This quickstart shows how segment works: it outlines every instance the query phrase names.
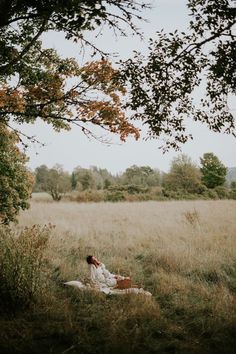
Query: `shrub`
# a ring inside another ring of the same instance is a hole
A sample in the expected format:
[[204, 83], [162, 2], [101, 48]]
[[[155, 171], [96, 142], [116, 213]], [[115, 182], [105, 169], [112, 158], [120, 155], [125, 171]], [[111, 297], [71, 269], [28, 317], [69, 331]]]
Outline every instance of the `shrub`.
[[199, 223], [200, 222], [199, 213], [195, 210], [191, 211], [187, 211], [183, 214], [185, 219], [186, 223], [194, 227], [196, 227]]
[[232, 189], [229, 194], [229, 198], [232, 199], [236, 200], [236, 189]]
[[148, 188], [137, 185], [129, 184], [131, 185], [124, 186], [127, 188], [125, 188], [126, 190], [129, 194], [133, 194], [146, 193], [148, 190]]
[[112, 184], [114, 185], [110, 185], [108, 188], [108, 191], [111, 192], [122, 191], [122, 192], [126, 190], [127, 189], [125, 185], [116, 184]]
[[163, 197], [162, 188], [163, 187], [158, 186], [156, 187], [152, 187], [151, 189], [151, 193], [153, 196], [154, 197]]
[[217, 193], [216, 191], [212, 189], [209, 189], [202, 194], [204, 198], [205, 197], [207, 199], [217, 199], [219, 198]]
[[200, 184], [196, 192], [199, 194], [202, 194], [208, 191], [208, 189], [204, 184]]
[[179, 195], [178, 191], [175, 191], [169, 190], [165, 188], [163, 190], [163, 196], [169, 199], [180, 199], [179, 196]]
[[169, 199], [174, 200], [194, 200], [198, 198], [200, 197], [196, 194], [192, 194], [187, 192], [183, 190], [179, 190], [173, 191], [174, 190], [163, 189], [162, 194], [163, 192], [163, 196]]
[[0, 227], [0, 287], [1, 305], [11, 310], [15, 310], [19, 308], [26, 308], [34, 301], [42, 289], [43, 280], [42, 282], [44, 254], [47, 245], [51, 226], [44, 226], [34, 225], [33, 227], [24, 229], [18, 234], [9, 227], [3, 226]]
[[78, 202], [99, 202], [104, 201], [104, 192], [102, 191], [90, 190], [86, 190], [88, 191], [79, 192], [76, 196], [75, 200]]
[[114, 191], [116, 192], [108, 192], [106, 195], [106, 199], [104, 200], [114, 202], [123, 201], [125, 198], [125, 196], [123, 192], [119, 191]]
[[99, 202], [104, 201], [104, 192], [101, 190], [88, 190], [79, 192], [74, 191], [65, 195], [63, 199], [66, 200], [75, 202], [79, 202], [83, 203], [88, 202]]
[[217, 194], [220, 199], [227, 199], [229, 196], [229, 191], [226, 187], [222, 186], [218, 186], [214, 188], [214, 190]]

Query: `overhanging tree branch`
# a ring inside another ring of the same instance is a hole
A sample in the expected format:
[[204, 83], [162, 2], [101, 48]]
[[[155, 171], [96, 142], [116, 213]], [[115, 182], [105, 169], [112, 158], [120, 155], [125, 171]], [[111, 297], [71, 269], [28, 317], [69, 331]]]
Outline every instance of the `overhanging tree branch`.
[[[224, 32], [232, 28], [236, 23], [236, 21], [231, 23], [220, 31], [205, 39], [199, 42], [195, 43], [191, 43], [182, 51], [176, 56], [168, 63], [167, 62], [167, 66], [170, 66], [176, 61], [187, 53], [190, 53], [195, 50], [200, 48], [207, 43], [208, 43], [215, 39], [220, 37], [220, 36], [224, 35]], [[188, 50], [189, 49], [191, 50]]]
[[17, 57], [8, 63], [2, 66], [0, 66], [0, 74], [4, 74], [10, 68], [19, 62], [30, 49], [45, 30], [45, 27], [48, 21], [48, 19], [44, 19], [37, 33], [36, 34], [30, 41], [22, 50]]

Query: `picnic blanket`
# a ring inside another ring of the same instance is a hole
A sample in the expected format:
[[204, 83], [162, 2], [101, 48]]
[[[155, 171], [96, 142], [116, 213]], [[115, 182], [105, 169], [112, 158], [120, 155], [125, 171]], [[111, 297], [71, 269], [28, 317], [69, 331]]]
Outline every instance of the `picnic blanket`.
[[150, 292], [146, 291], [142, 288], [134, 288], [122, 289], [118, 289], [110, 287], [105, 286], [95, 287], [97, 286], [94, 287], [89, 284], [84, 284], [78, 280], [73, 280], [71, 281], [66, 282], [63, 284], [70, 286], [75, 287], [81, 290], [85, 290], [98, 291], [102, 292], [108, 295], [120, 295], [133, 293], [134, 294], [142, 294], [148, 296], [152, 296], [152, 294]]

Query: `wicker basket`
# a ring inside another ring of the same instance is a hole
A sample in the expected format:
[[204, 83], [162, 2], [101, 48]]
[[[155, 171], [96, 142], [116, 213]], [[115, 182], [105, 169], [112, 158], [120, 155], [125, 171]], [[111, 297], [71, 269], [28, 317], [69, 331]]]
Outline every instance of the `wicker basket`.
[[126, 279], [118, 280], [117, 279], [117, 284], [116, 288], [119, 289], [127, 289], [132, 287], [131, 283], [131, 279], [129, 278], [124, 278]]

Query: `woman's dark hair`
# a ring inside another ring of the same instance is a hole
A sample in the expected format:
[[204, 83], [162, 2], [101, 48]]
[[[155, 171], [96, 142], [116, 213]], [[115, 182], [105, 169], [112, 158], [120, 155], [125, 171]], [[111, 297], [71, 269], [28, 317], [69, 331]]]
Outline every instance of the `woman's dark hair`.
[[86, 259], [88, 264], [92, 264], [92, 260], [93, 256], [92, 255], [88, 255]]

